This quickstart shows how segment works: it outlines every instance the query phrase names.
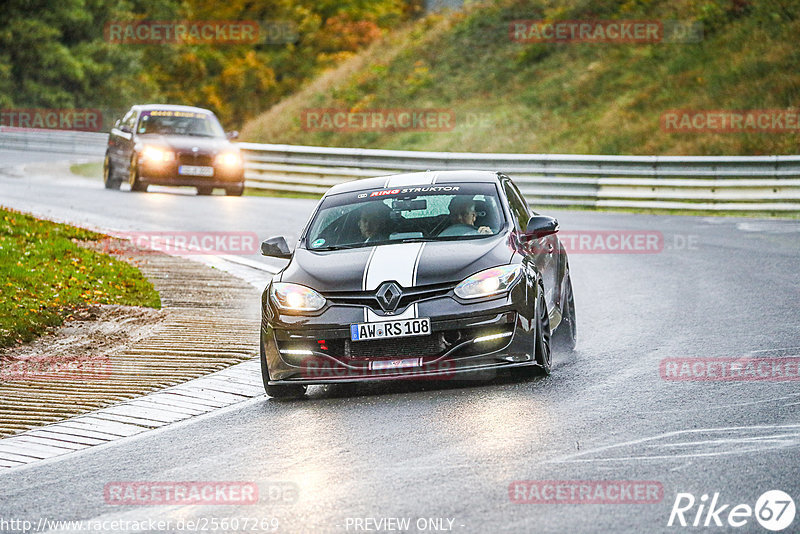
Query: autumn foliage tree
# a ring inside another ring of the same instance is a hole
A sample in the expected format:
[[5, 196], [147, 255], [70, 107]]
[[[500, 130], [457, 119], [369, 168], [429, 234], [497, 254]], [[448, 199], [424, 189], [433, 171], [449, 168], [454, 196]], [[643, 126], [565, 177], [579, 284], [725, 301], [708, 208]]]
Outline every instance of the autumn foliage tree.
[[[24, 107], [101, 108], [120, 112], [136, 102], [163, 102], [202, 106], [216, 111], [227, 127], [236, 127], [302, 86], [305, 81], [381, 37], [385, 31], [419, 14], [417, 0], [227, 0], [127, 0], [119, 3], [100, 0], [4, 0], [3, 16], [0, 20], [0, 108]], [[145, 20], [176, 21], [255, 21], [266, 27], [277, 24], [290, 25], [295, 31], [292, 40], [238, 44], [189, 44], [171, 43], [149, 44], [124, 44], [108, 42], [102, 30], [110, 21], [141, 21]]]

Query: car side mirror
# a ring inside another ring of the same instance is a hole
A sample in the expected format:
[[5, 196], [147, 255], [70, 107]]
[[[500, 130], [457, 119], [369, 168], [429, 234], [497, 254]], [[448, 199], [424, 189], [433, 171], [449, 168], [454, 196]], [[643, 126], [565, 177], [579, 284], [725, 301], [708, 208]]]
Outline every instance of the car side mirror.
[[239, 135], [239, 132], [237, 131], [230, 131], [226, 133], [226, 137], [231, 140], [236, 139], [238, 139]]
[[120, 131], [127, 133], [132, 133], [132, 132], [131, 128], [127, 125], [122, 125], [119, 127]]
[[554, 218], [546, 216], [535, 215], [530, 218], [527, 224], [525, 232], [526, 236], [530, 239], [540, 238], [545, 236], [555, 234], [559, 229], [558, 221]]
[[276, 237], [272, 237], [265, 240], [261, 243], [261, 254], [264, 256], [268, 256], [283, 259], [291, 259], [292, 254], [284, 236], [276, 236]]

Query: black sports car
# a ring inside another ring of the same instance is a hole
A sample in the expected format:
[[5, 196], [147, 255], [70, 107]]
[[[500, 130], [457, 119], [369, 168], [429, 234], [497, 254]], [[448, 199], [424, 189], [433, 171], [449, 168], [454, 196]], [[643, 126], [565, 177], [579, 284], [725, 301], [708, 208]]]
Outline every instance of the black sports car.
[[558, 221], [532, 212], [508, 175], [484, 171], [431, 171], [360, 180], [336, 185], [321, 199], [303, 231], [295, 251], [291, 252], [284, 237], [274, 237], [262, 242], [262, 254], [290, 260], [262, 294], [261, 358], [263, 382], [271, 397], [291, 398], [304, 395], [307, 385], [393, 379], [446, 379], [480, 371], [517, 367], [549, 373], [551, 368], [551, 333], [572, 349], [576, 336], [575, 312], [567, 254], [556, 236]]
[[199, 195], [210, 195], [214, 188], [224, 188], [227, 195], [240, 196], [244, 189], [244, 173], [242, 156], [238, 147], [228, 140], [237, 136], [238, 132], [225, 133], [212, 111], [194, 107], [171, 105], [134, 105], [114, 126], [110, 132], [104, 165], [104, 184], [107, 189], [119, 189], [123, 181], [129, 182], [132, 191], [147, 191], [148, 185], [195, 186]]

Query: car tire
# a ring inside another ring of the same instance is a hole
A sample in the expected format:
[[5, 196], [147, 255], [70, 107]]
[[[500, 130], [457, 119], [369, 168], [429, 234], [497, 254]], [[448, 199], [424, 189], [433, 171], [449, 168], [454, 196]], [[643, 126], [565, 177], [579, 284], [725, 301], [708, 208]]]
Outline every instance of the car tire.
[[227, 196], [242, 196], [242, 195], [244, 191], [244, 184], [238, 184], [240, 185], [225, 188], [226, 197]]
[[565, 291], [561, 322], [553, 334], [552, 339], [553, 345], [571, 351], [575, 349], [577, 338], [577, 328], [575, 306], [572, 285], [570, 276], [567, 273], [566, 280], [566, 287]]
[[544, 287], [540, 279], [538, 286], [535, 349], [535, 360], [542, 374], [549, 375], [551, 371], [552, 367], [551, 332], [550, 330], [549, 315], [546, 302]]
[[106, 155], [104, 159], [103, 173], [103, 177], [104, 187], [107, 189], [116, 190], [120, 190], [121, 180], [113, 176], [113, 171], [112, 164], [108, 155]]
[[307, 389], [305, 385], [292, 384], [280, 385], [269, 385], [270, 377], [263, 346], [263, 339], [260, 343], [260, 358], [262, 378], [263, 383], [266, 393], [269, 397], [281, 400], [292, 400], [304, 397]]
[[142, 183], [139, 178], [138, 164], [135, 157], [131, 159], [129, 174], [129, 182], [131, 187], [131, 191], [136, 192], [147, 192], [148, 186], [146, 183]]
[[195, 189], [197, 189], [197, 194], [203, 196], [207, 196], [212, 194], [214, 189], [213, 187], [203, 186], [199, 186]]

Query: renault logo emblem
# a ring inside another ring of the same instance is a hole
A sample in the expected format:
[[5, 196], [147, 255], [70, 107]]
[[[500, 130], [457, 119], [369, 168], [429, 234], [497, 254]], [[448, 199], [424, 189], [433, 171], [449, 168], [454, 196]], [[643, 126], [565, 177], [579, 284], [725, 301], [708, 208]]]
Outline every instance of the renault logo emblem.
[[402, 290], [398, 284], [394, 282], [384, 282], [378, 289], [376, 296], [379, 304], [384, 312], [392, 312], [396, 310], [402, 295]]

